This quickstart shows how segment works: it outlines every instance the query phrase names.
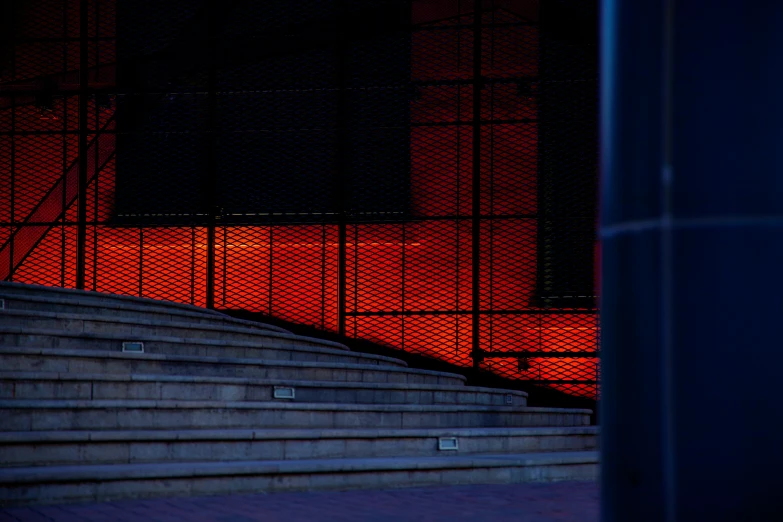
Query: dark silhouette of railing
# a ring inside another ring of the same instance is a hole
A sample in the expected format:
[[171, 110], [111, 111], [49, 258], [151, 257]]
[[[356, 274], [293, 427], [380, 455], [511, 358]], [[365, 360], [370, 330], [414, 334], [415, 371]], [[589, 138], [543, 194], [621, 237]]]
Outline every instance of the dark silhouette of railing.
[[[16, 228], [10, 237], [0, 249], [0, 280], [9, 280], [14, 273], [51, 229], [58, 224], [67, 211], [76, 201], [78, 196], [79, 159], [77, 157], [41, 199], [20, 226]], [[91, 141], [86, 151], [87, 161], [88, 184], [94, 181], [98, 174], [115, 153], [116, 141], [114, 132], [107, 132], [116, 120], [113, 115]]]

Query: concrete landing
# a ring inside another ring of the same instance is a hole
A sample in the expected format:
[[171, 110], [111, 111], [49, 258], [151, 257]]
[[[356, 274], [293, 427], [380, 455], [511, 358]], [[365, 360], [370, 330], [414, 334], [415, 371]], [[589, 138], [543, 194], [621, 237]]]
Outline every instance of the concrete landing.
[[0, 509], [0, 522], [100, 522], [111, 521], [136, 522], [309, 522], [599, 522], [599, 488], [597, 482], [560, 482], [499, 485], [481, 485], [336, 492], [310, 492], [158, 499], [90, 504], [77, 504], [12, 508]]

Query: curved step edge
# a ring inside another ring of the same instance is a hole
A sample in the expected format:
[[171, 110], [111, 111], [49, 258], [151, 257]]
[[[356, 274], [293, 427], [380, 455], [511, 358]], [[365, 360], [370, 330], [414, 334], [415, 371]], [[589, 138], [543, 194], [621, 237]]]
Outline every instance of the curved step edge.
[[217, 476], [221, 475], [236, 476], [261, 474], [352, 472], [362, 472], [404, 470], [426, 470], [480, 468], [577, 464], [598, 464], [598, 452], [558, 452], [548, 453], [485, 455], [416, 458], [412, 457], [366, 459], [319, 459], [297, 460], [217, 462], [133, 464], [65, 466], [34, 468], [14, 468], [0, 469], [0, 484], [10, 484], [35, 483], [45, 481], [57, 482], [80, 481], [103, 481], [139, 479], [188, 478], [198, 476]]
[[6, 301], [6, 310], [28, 310], [24, 308], [14, 308], [13, 303], [18, 301], [36, 303], [46, 305], [73, 307], [73, 306], [123, 311], [146, 314], [165, 314], [194, 319], [216, 321], [223, 323], [240, 325], [261, 330], [292, 334], [288, 330], [272, 325], [232, 317], [226, 314], [196, 307], [185, 309], [177, 307], [170, 307], [168, 302], [149, 300], [153, 302], [135, 303], [114, 302], [102, 303], [95, 300], [83, 302], [79, 302], [75, 300], [59, 298], [51, 298], [32, 295], [3, 293], [0, 289], [0, 298]]
[[[274, 339], [270, 340], [246, 341], [179, 337], [164, 336], [145, 334], [130, 334], [126, 335], [88, 332], [84, 333], [63, 331], [48, 329], [37, 329], [0, 324], [0, 338], [4, 335], [13, 336], [34, 336], [69, 339], [75, 342], [86, 340], [104, 341], [108, 343], [114, 343], [116, 349], [120, 349], [123, 341], [138, 341], [152, 344], [156, 343], [183, 344], [216, 348], [225, 347], [248, 348], [265, 348], [306, 352], [354, 356], [371, 360], [384, 361], [394, 365], [407, 367], [407, 363], [402, 360], [386, 356], [350, 351], [347, 347], [341, 346], [336, 347], [322, 344], [318, 339], [295, 337], [285, 337], [284, 341], [295, 343], [300, 340], [302, 344], [288, 345]], [[109, 349], [97, 348], [92, 351], [109, 352]]]
[[[290, 386], [296, 388], [326, 388], [376, 390], [411, 391], [482, 393], [501, 395], [511, 395], [524, 403], [528, 396], [527, 392], [494, 388], [432, 384], [370, 383], [366, 382], [297, 380], [293, 379], [269, 379], [234, 377], [176, 375], [158, 374], [81, 374], [53, 372], [0, 371], [0, 382], [33, 382], [37, 384], [43, 382], [82, 382], [137, 383], [163, 383], [248, 385], [269, 386]], [[17, 400], [17, 397], [4, 397], [0, 398]]]
[[598, 435], [600, 430], [599, 426], [575, 426], [569, 427], [472, 428], [375, 429], [212, 429], [162, 430], [66, 431], [0, 432], [0, 444], [29, 443], [142, 441], [191, 441], [214, 440], [287, 440], [320, 439], [363, 438], [369, 439], [434, 437], [453, 436], [463, 437], [512, 436], [592, 435]]
[[[343, 344], [315, 337], [302, 336], [287, 332], [258, 328], [259, 323], [253, 323], [255, 327], [241, 325], [226, 325], [196, 324], [183, 322], [145, 319], [140, 318], [136, 319], [98, 315], [65, 313], [7, 309], [2, 311], [0, 317], [11, 317], [26, 318], [33, 320], [38, 318], [71, 321], [81, 321], [113, 323], [130, 326], [173, 328], [210, 331], [217, 333], [234, 333], [264, 337], [293, 340], [322, 345], [323, 347], [344, 350], [350, 350], [347, 346]], [[101, 335], [103, 332], [84, 332], [61, 330], [56, 330], [62, 334], [95, 335]], [[0, 324], [0, 328], [13, 328], [13, 326]], [[47, 327], [39, 330], [52, 330]], [[16, 328], [22, 330], [18, 325]]]
[[0, 346], [0, 355], [6, 354], [36, 356], [46, 356], [79, 358], [117, 359], [131, 361], [158, 361], [185, 362], [205, 364], [244, 365], [267, 367], [271, 366], [284, 367], [305, 367], [329, 369], [367, 370], [389, 372], [398, 372], [439, 377], [466, 382], [467, 378], [463, 375], [422, 369], [397, 366], [386, 366], [345, 363], [307, 362], [297, 361], [205, 356], [194, 356], [155, 354], [139, 354], [93, 350], [58, 349], [54, 348], [36, 348]]

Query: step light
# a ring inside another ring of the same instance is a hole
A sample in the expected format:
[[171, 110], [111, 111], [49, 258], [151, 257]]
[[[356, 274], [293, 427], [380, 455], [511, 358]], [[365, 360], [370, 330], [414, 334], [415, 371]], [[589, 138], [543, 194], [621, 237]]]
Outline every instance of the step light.
[[279, 399], [295, 399], [295, 389], [292, 387], [280, 387], [276, 386], [274, 389], [274, 398]]
[[122, 351], [130, 353], [144, 353], [144, 342], [122, 342]]
[[438, 449], [441, 451], [457, 451], [459, 448], [458, 443], [458, 439], [455, 437], [442, 437], [438, 439]]
[[512, 394], [506, 394], [505, 397], [505, 404], [508, 405], [513, 405], [513, 398]]

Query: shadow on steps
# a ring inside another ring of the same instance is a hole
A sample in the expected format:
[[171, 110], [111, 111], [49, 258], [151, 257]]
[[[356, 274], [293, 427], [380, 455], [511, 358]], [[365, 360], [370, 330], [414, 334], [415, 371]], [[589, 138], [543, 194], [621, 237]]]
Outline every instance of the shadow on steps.
[[341, 336], [336, 333], [322, 330], [311, 326], [303, 325], [283, 320], [260, 313], [242, 310], [220, 309], [219, 311], [236, 318], [265, 323], [284, 328], [295, 334], [319, 338], [344, 344], [353, 351], [397, 358], [405, 361], [411, 368], [415, 368], [460, 374], [466, 377], [468, 386], [474, 386], [518, 390], [528, 393], [528, 405], [534, 407], [575, 408], [587, 408], [593, 410], [591, 417], [591, 425], [598, 425], [598, 408], [597, 401], [593, 399], [573, 396], [557, 390], [529, 384], [522, 380], [508, 379], [488, 371], [459, 366], [434, 358], [393, 348], [382, 344], [362, 339], [358, 339]]

